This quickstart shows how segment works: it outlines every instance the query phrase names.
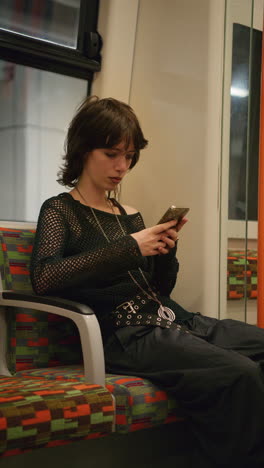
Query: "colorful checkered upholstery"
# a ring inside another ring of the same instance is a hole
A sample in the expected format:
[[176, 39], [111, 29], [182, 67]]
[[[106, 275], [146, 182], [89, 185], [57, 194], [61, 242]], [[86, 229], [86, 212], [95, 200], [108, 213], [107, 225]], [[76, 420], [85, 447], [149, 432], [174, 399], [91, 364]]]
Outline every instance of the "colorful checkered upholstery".
[[[8, 336], [7, 353], [9, 372], [14, 373], [19, 370], [67, 364], [82, 363], [82, 353], [78, 330], [74, 322], [66, 318], [51, 314], [19, 308], [7, 308], [7, 315]], [[33, 246], [35, 231], [27, 229], [14, 229], [0, 228], [0, 272], [4, 289], [31, 293], [32, 289], [29, 274], [30, 258]]]
[[6, 377], [0, 376], [0, 454], [4, 452], [5, 456], [12, 455], [28, 449], [40, 447], [47, 447], [69, 442], [75, 440], [98, 437], [113, 432], [114, 409], [111, 394], [104, 388], [98, 385], [93, 385], [82, 382], [57, 381], [45, 379], [38, 379]]
[[[121, 433], [126, 433], [182, 419], [180, 410], [177, 402], [166, 393], [148, 380], [133, 376], [118, 375], [106, 374], [106, 388], [115, 396], [116, 412], [116, 432]], [[59, 368], [47, 369], [41, 369], [29, 371], [22, 371], [16, 375], [25, 377], [44, 378], [54, 381], [62, 381], [66, 379], [72, 382], [84, 382], [83, 368], [79, 366], [68, 366]]]
[[1, 246], [0, 253], [0, 272], [2, 280], [3, 289], [25, 292], [32, 292], [31, 281], [30, 283], [29, 272], [30, 256], [32, 252], [35, 232], [34, 230], [24, 229], [9, 229], [0, 227], [0, 242]]
[[175, 399], [171, 398], [166, 392], [155, 385], [148, 380], [137, 377], [117, 375], [107, 375], [106, 380], [106, 388], [115, 396], [116, 406], [116, 432], [124, 434], [130, 432], [151, 427], [162, 424], [183, 420], [179, 406]]
[[70, 320], [60, 316], [43, 312], [14, 308], [8, 308], [6, 313], [8, 334], [7, 361], [9, 370], [13, 374], [20, 370], [58, 366], [68, 364], [82, 363], [82, 352], [78, 329], [74, 323]]
[[255, 250], [247, 251], [247, 255], [245, 255], [245, 251], [231, 250], [231, 248], [228, 252], [227, 275], [227, 299], [240, 299], [244, 297], [246, 292], [246, 296], [251, 299], [257, 298], [257, 251]]

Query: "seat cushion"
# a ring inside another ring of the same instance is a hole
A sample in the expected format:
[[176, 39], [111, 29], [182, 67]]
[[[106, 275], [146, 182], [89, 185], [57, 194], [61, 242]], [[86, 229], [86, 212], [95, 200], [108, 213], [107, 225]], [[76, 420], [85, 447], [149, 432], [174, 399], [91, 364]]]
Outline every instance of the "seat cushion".
[[[183, 419], [180, 408], [175, 399], [169, 396], [164, 390], [159, 388], [148, 380], [133, 376], [106, 374], [106, 388], [115, 396], [116, 416], [116, 433], [126, 433], [150, 427]], [[66, 379], [72, 381], [84, 381], [83, 368], [79, 366], [66, 366], [64, 367], [50, 368], [19, 372], [17, 375], [39, 378], [44, 378], [51, 380], [63, 381]]]
[[164, 391], [146, 379], [143, 379], [139, 377], [122, 375], [112, 375], [108, 374], [106, 377], [106, 388], [114, 395], [116, 403], [116, 432], [121, 433], [126, 433], [176, 421], [182, 421], [183, 419], [178, 403]]
[[98, 385], [93, 385], [82, 382], [58, 381], [44, 379], [16, 377], [6, 377], [0, 376], [0, 452], [11, 455], [22, 449], [30, 449], [38, 447], [51, 446], [60, 441], [78, 440], [83, 438], [98, 437], [112, 432], [113, 428], [114, 410], [112, 397], [106, 389]]

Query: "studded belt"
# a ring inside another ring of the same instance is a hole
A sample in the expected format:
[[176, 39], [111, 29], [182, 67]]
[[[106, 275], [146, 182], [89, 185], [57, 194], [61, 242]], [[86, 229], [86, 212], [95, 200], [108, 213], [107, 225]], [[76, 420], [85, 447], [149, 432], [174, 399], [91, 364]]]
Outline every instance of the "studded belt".
[[166, 319], [159, 317], [157, 313], [155, 312], [152, 313], [144, 311], [144, 306], [152, 300], [140, 295], [136, 295], [132, 300], [126, 301], [122, 303], [111, 313], [111, 317], [116, 328], [128, 326], [143, 326], [141, 325], [157, 326], [163, 328], [169, 328], [173, 327], [179, 330], [183, 327], [176, 323]]

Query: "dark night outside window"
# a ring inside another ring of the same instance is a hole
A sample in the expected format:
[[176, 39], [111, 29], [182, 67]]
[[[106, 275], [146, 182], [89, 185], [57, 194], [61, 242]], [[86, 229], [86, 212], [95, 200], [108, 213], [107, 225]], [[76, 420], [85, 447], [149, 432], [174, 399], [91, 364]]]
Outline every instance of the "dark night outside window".
[[260, 87], [262, 32], [253, 28], [251, 36], [249, 27], [234, 23], [233, 30], [232, 77], [231, 92], [231, 115], [230, 138], [229, 183], [229, 219], [238, 220], [242, 220], [257, 221], [258, 211], [258, 173], [259, 139], [260, 97]]

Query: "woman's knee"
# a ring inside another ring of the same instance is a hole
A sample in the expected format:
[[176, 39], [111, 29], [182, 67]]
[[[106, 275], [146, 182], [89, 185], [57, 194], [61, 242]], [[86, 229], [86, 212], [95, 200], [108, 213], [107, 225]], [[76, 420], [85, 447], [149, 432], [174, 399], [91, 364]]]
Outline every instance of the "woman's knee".
[[232, 367], [232, 371], [234, 376], [234, 380], [243, 380], [248, 383], [252, 382], [252, 385], [256, 386], [256, 383], [261, 383], [262, 386], [263, 384], [263, 379], [260, 368], [259, 367], [256, 363], [248, 358], [243, 358], [233, 363]]

